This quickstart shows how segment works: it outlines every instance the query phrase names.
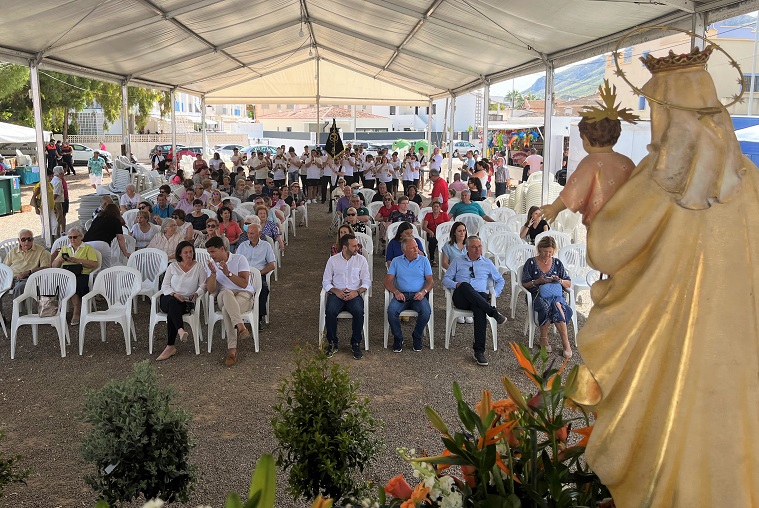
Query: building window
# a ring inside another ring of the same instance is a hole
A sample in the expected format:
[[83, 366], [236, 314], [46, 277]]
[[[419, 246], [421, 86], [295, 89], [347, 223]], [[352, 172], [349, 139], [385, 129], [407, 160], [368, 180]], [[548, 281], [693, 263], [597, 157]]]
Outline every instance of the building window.
[[390, 106], [390, 113], [389, 113], [391, 116], [396, 114], [396, 107], [394, 106]]
[[292, 127], [287, 127], [286, 130], [288, 132], [292, 132]]
[[646, 100], [644, 96], [640, 96], [639, 99], [638, 106], [638, 110], [645, 110]]
[[437, 114], [437, 106], [438, 105], [434, 104], [432, 106], [432, 113], [433, 115]]
[[[751, 89], [751, 81], [752, 75], [744, 74], [743, 79], [743, 88], [744, 92], [749, 93]], [[759, 92], [759, 76], [758, 74], [754, 80], [754, 92]]]

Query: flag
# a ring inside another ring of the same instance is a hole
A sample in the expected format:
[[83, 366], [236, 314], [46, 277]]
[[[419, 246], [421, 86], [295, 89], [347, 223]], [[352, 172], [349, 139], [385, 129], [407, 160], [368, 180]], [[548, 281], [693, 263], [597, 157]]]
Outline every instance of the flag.
[[345, 149], [339, 133], [338, 129], [336, 125], [336, 121], [333, 117], [333, 124], [330, 129], [329, 137], [325, 146], [325, 149], [328, 154], [334, 158], [341, 154]]

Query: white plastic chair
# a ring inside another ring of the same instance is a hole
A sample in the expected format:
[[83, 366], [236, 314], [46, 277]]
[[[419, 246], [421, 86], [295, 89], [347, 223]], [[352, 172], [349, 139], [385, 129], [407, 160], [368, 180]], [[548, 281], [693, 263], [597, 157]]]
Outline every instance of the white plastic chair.
[[510, 303], [512, 320], [515, 316], [517, 300], [516, 296], [520, 288], [522, 288], [521, 277], [521, 268], [529, 258], [533, 257], [538, 253], [533, 245], [525, 244], [510, 247], [506, 254], [504, 265], [510, 272], [511, 294], [511, 299]]
[[487, 200], [483, 200], [478, 202], [478, 203], [483, 209], [486, 215], [490, 216], [490, 213], [492, 209], [493, 208], [491, 203]]
[[510, 270], [506, 266], [506, 255], [511, 247], [522, 245], [526, 245], [519, 235], [510, 231], [497, 231], [488, 237], [488, 241], [487, 245], [488, 253], [492, 258], [499, 271], [502, 275]]
[[410, 201], [408, 203], [408, 209], [413, 212], [418, 222], [419, 221], [421, 220], [420, 215], [420, 208], [418, 204], [414, 202]]
[[[452, 298], [453, 290], [445, 288], [446, 300], [446, 325], [445, 346], [448, 350], [451, 336], [455, 336], [456, 323], [457, 317], [473, 318], [474, 314], [471, 310], [465, 310], [456, 308], [453, 303]], [[494, 351], [497, 351], [497, 324], [496, 319], [488, 316], [487, 319], [490, 325], [493, 342]], [[490, 304], [496, 307], [496, 298], [492, 283], [489, 282]]]
[[362, 188], [360, 191], [363, 195], [365, 199], [367, 204], [369, 204], [372, 200], [377, 191], [373, 189], [368, 189]]
[[[320, 294], [319, 327], [319, 335], [318, 344], [321, 346], [326, 327], [326, 292], [322, 287]], [[364, 300], [364, 316], [363, 331], [365, 346], [365, 350], [369, 350], [369, 314], [368, 291], [359, 296]], [[352, 315], [346, 311], [341, 311], [336, 318], [340, 319], [352, 319]]]
[[[255, 287], [256, 292], [253, 298], [253, 305], [250, 311], [242, 314], [243, 320], [251, 324], [255, 352], [259, 352], [259, 330], [258, 326], [259, 320], [259, 298], [261, 286], [261, 275], [258, 269], [251, 267], [250, 270], [249, 282]], [[217, 322], [221, 322], [221, 340], [225, 340], [226, 332], [224, 328], [222, 310], [216, 310], [215, 294], [207, 293], [206, 298], [207, 312], [206, 312], [208, 332], [208, 353], [212, 352], [213, 333], [214, 327]]]
[[[370, 235], [358, 232], [355, 235], [358, 242], [362, 247], [362, 255], [366, 258], [369, 268], [370, 280], [373, 280], [373, 257], [374, 249], [372, 237]], [[368, 291], [370, 297], [372, 294], [372, 288], [371, 285]]]
[[[127, 266], [128, 259], [121, 251], [117, 238], [114, 238], [111, 244], [111, 266]], [[127, 252], [131, 254], [136, 251], [136, 239], [128, 234], [124, 234], [123, 236]]]
[[[13, 280], [14, 278], [12, 269], [8, 266], [4, 264], [0, 264], [0, 311], [2, 307], [1, 303], [4, 296], [10, 291], [13, 286]], [[0, 312], [0, 324], [2, 327], [3, 333], [7, 339], [8, 334], [2, 312]]]
[[[207, 270], [208, 262], [212, 260], [206, 249], [201, 249], [195, 248], [195, 258], [198, 263], [205, 269]], [[199, 299], [196, 303], [196, 312], [200, 315], [200, 309], [204, 307], [206, 303], [206, 299]], [[207, 324], [207, 314], [205, 317], [205, 321]]]
[[235, 211], [239, 211], [240, 209], [245, 210], [246, 210], [251, 214], [255, 214], [255, 207], [256, 207], [255, 203], [251, 202], [243, 202], [245, 203], [241, 203], [235, 207]]
[[235, 209], [236, 210], [242, 203], [240, 199], [236, 197], [226, 197], [223, 199], [229, 199], [232, 204], [234, 205]]
[[515, 233], [520, 234], [522, 228], [527, 220], [527, 214], [516, 214], [509, 218], [506, 222], [507, 226], [508, 226], [509, 230]]
[[[532, 294], [520, 284], [517, 294], [525, 294], [527, 301], [527, 311], [523, 331], [528, 337], [528, 347], [531, 348], [534, 346], [534, 339], [535, 331], [540, 328], [537, 323], [537, 313], [534, 308]], [[575, 348], [577, 345], [577, 334], [576, 321], [574, 318], [572, 322], [574, 329]], [[523, 266], [517, 270], [517, 276], [521, 282]]]
[[449, 241], [450, 235], [450, 231], [455, 221], [450, 221], [443, 223], [439, 224], [435, 230], [437, 242], [438, 275], [441, 279], [443, 275], [442, 258], [442, 248], [445, 242]]
[[488, 249], [488, 242], [490, 237], [497, 232], [509, 232], [508, 226], [506, 223], [498, 222], [485, 222], [480, 228], [478, 234], [483, 244], [483, 253], [487, 255]]
[[285, 204], [282, 209], [286, 217], [285, 226], [284, 224], [285, 229], [290, 228], [292, 229], [292, 233], [295, 238], [297, 235], [296, 233], [295, 214], [289, 205]]
[[[151, 310], [149, 328], [149, 354], [153, 353], [153, 342], [155, 327], [158, 323], [167, 321], [167, 314], [162, 311], [160, 307], [160, 299], [162, 295], [160, 291], [151, 296]], [[189, 324], [192, 334], [194, 342], [196, 355], [200, 354], [200, 342], [202, 339], [202, 329], [200, 317], [200, 309], [196, 306], [195, 312], [191, 314], [182, 314], [183, 321]]]
[[278, 245], [272, 238], [267, 235], [263, 235], [263, 239], [269, 243], [273, 251], [274, 251], [276, 263], [275, 262], [274, 277], [275, 281], [278, 281], [278, 271], [282, 264], [281, 257], [281, 252]]
[[217, 218], [217, 212], [214, 211], [210, 209], [203, 208], [201, 211], [202, 214], [206, 214], [209, 218]]
[[[166, 270], [168, 266], [168, 256], [163, 250], [152, 248], [147, 248], [134, 252], [128, 259], [127, 266], [138, 270], [141, 275], [141, 286], [138, 295], [148, 296], [152, 297], [155, 293], [159, 291], [160, 283], [160, 277]], [[133, 311], [137, 313], [137, 299], [133, 299]]]
[[465, 213], [457, 216], [454, 220], [462, 222], [466, 225], [467, 229], [467, 235], [477, 235], [481, 226], [485, 223], [484, 219], [480, 216], [476, 214], [470, 213]]
[[303, 208], [303, 220], [306, 228], [310, 227], [309, 226], [308, 213], [308, 203], [305, 203]]
[[[105, 269], [99, 274], [91, 291], [82, 298], [79, 332], [79, 354], [83, 355], [83, 350], [86, 325], [90, 322], [100, 322], [101, 339], [104, 343], [106, 339], [106, 323], [113, 322], [120, 324], [123, 331], [127, 356], [131, 354], [131, 339], [133, 335], [135, 343], [137, 339], [131, 312], [132, 302], [139, 291], [141, 286], [141, 274], [136, 268], [117, 266]], [[107, 310], [102, 311], [94, 310], [92, 300], [98, 295], [104, 297], [108, 306]]]
[[564, 232], [571, 235], [573, 244], [577, 242], [579, 234], [579, 226], [581, 222], [581, 215], [570, 210], [566, 209], [558, 214], [556, 221], [557, 222], [561, 223]]
[[[434, 349], [434, 306], [433, 301], [434, 288], [430, 290], [428, 297], [431, 310], [430, 318], [427, 325], [427, 329], [430, 343], [430, 349]], [[388, 308], [392, 297], [390, 292], [385, 289], [384, 316], [384, 348], [388, 347], [389, 326], [388, 313]], [[409, 309], [401, 312], [399, 317], [411, 317], [418, 318], [418, 312]]]
[[[388, 242], [394, 238], [396, 234], [398, 229], [403, 222], [397, 222], [395, 223], [391, 223], [387, 225], [386, 232], [386, 241]], [[415, 227], [413, 227], [414, 236], [419, 239], [423, 240], [419, 233], [418, 229]]]
[[550, 231], [545, 231], [537, 235], [535, 239], [535, 245], [538, 245], [541, 239], [548, 236], [552, 237], [555, 241], [557, 246], [557, 252], [564, 247], [571, 245], [572, 241], [570, 235], [558, 231], [548, 230]]
[[[0, 243], [0, 261], [4, 261], [5, 258], [10, 251], [17, 247], [19, 243], [17, 238], [12, 238], [4, 240]], [[60, 238], [66, 238], [65, 235]]]
[[504, 207], [499, 208], [494, 206], [488, 214], [494, 221], [501, 222], [507, 222], [509, 218], [513, 217], [516, 213], [512, 209]]
[[139, 211], [138, 209], [132, 209], [126, 211], [121, 214], [121, 216], [125, 223], [126, 228], [131, 231], [132, 227], [136, 220], [137, 215]]
[[461, 200], [457, 197], [455, 198], [449, 198], [448, 201], [448, 208], [449, 212], [455, 204], [460, 202]]
[[510, 194], [503, 194], [495, 198], [494, 203], [495, 203], [497, 207], [504, 208], [509, 208], [509, 204]]
[[68, 246], [70, 246], [70, 241], [69, 241], [67, 236], [64, 235], [55, 240], [52, 245], [51, 250], [51, 254], [57, 250], [59, 250], [63, 247]]
[[[38, 345], [38, 325], [45, 324], [53, 326], [58, 334], [62, 357], [66, 357], [66, 343], [70, 343], [70, 334], [66, 321], [69, 300], [76, 293], [76, 276], [71, 272], [61, 268], [49, 268], [31, 274], [25, 286], [23, 294], [13, 300], [11, 324], [11, 359], [14, 359], [18, 328], [23, 325], [32, 325], [32, 332], [33, 344]], [[36, 313], [32, 313], [32, 304], [29, 300], [38, 301], [38, 288], [40, 295], [52, 295], [57, 294], [59, 298], [59, 311], [57, 315], [49, 317], [41, 317]], [[20, 314], [20, 304], [26, 302], [26, 314]]]
[[573, 312], [572, 322], [576, 334], [578, 330], [576, 306], [576, 300], [580, 292], [585, 291], [589, 291], [591, 287], [587, 279], [589, 269], [586, 256], [586, 246], [583, 244], [572, 244], [558, 250], [557, 258], [561, 261], [568, 273], [571, 279], [571, 285], [569, 289], [569, 305]]

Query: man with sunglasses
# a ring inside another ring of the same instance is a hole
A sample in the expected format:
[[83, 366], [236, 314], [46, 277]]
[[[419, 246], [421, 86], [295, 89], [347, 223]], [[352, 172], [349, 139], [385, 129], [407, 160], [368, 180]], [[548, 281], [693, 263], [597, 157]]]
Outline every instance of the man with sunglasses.
[[498, 324], [505, 322], [506, 318], [496, 307], [491, 305], [489, 292], [493, 291], [496, 297], [500, 296], [505, 284], [504, 279], [498, 271], [493, 262], [482, 255], [482, 242], [478, 236], [469, 236], [466, 241], [467, 254], [453, 259], [442, 281], [444, 287], [453, 291], [452, 300], [456, 308], [473, 311], [474, 329], [474, 358], [478, 365], [487, 366], [488, 361], [485, 355], [486, 330], [488, 317], [495, 319]]
[[12, 269], [14, 278], [13, 297], [16, 298], [22, 294], [29, 276], [35, 272], [51, 266], [51, 254], [44, 248], [40, 245], [34, 243], [34, 235], [29, 229], [23, 229], [19, 232], [18, 239], [18, 246], [10, 251], [3, 262]]

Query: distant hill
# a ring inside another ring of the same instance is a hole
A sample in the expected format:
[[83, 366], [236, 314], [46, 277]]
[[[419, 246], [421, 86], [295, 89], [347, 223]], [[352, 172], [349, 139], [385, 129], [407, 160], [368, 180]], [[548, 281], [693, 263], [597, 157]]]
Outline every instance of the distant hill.
[[[605, 65], [605, 57], [601, 56], [596, 59], [586, 63], [573, 66], [555, 75], [555, 93], [557, 98], [565, 100], [571, 100], [591, 95], [597, 92], [598, 87], [603, 81]], [[531, 87], [521, 92], [524, 94], [533, 93], [542, 98], [545, 92], [545, 77], [539, 77]]]

